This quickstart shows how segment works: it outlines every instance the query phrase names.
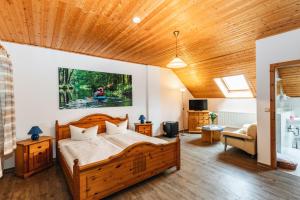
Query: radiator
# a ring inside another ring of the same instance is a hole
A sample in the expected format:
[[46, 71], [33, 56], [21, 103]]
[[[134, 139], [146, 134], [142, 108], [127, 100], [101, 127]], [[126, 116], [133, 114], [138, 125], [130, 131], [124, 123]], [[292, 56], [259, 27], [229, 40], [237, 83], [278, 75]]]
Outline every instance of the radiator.
[[236, 128], [240, 128], [244, 125], [242, 124], [256, 123], [257, 119], [256, 113], [248, 113], [232, 112], [220, 111], [222, 112], [217, 112], [218, 114], [218, 124], [228, 127]]

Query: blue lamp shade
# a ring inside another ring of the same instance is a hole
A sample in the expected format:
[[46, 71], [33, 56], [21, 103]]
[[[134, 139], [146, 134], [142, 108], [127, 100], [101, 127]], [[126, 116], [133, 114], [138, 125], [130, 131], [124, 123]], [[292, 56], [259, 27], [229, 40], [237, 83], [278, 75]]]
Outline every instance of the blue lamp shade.
[[142, 124], [144, 123], [145, 119], [146, 119], [144, 115], [140, 115], [139, 119]]
[[33, 126], [28, 133], [30, 136], [31, 134], [31, 139], [34, 140], [38, 140], [39, 138], [39, 134], [43, 133], [42, 132], [42, 130], [37, 126]]

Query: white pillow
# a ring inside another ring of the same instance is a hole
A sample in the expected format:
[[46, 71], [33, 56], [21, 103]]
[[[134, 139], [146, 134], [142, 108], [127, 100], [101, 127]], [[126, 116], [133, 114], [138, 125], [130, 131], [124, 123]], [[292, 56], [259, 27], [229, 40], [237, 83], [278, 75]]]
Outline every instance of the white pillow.
[[106, 127], [106, 134], [111, 135], [115, 134], [119, 134], [126, 133], [127, 131], [127, 120], [122, 122], [121, 122], [118, 124], [117, 125], [108, 121], [105, 121]]
[[88, 128], [81, 128], [74, 126], [70, 125], [71, 139], [71, 140], [75, 140], [77, 141], [93, 139], [97, 137], [98, 127], [99, 126], [96, 126]]

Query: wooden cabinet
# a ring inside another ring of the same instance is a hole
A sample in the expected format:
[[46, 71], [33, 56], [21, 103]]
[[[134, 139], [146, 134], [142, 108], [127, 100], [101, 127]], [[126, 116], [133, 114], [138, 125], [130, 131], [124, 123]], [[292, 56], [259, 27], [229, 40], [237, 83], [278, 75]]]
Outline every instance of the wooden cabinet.
[[201, 128], [202, 126], [210, 124], [209, 111], [188, 111], [188, 131], [191, 133], [199, 133], [201, 132]]
[[143, 124], [139, 123], [135, 123], [135, 131], [137, 132], [148, 136], [152, 136], [152, 124], [150, 123], [145, 123]]
[[17, 142], [17, 146], [15, 160], [16, 171], [16, 175], [25, 178], [50, 166], [53, 164], [52, 147], [52, 138], [48, 136], [42, 136], [36, 141], [29, 139]]

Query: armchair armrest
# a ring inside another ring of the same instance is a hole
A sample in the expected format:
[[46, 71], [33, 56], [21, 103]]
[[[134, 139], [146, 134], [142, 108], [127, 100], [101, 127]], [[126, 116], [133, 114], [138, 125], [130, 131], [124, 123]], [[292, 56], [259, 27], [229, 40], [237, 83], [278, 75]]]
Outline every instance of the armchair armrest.
[[231, 132], [223, 131], [222, 133], [223, 137], [229, 136], [227, 137], [229, 137], [241, 139], [254, 140], [254, 138], [245, 134], [240, 133], [236, 132]]

